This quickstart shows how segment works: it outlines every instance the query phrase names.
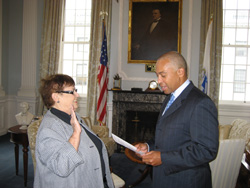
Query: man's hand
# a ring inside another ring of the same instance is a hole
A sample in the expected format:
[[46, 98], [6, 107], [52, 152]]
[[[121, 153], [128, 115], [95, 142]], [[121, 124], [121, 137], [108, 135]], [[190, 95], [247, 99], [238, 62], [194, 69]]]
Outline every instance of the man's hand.
[[150, 165], [154, 166], [158, 166], [162, 164], [161, 156], [161, 152], [159, 151], [153, 151], [149, 152], [142, 156], [142, 161], [147, 164]]
[[144, 154], [142, 154], [142, 155], [138, 153], [135, 154], [139, 157], [143, 157], [141, 156], [148, 152], [148, 145], [145, 143], [139, 143], [134, 146], [138, 149], [136, 150], [139, 151]]

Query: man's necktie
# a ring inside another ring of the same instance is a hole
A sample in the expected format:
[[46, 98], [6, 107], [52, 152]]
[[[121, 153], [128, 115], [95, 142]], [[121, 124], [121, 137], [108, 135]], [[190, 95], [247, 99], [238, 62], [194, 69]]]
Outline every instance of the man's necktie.
[[162, 117], [164, 115], [166, 111], [171, 105], [174, 101], [175, 98], [173, 94], [171, 94], [170, 100], [169, 100], [163, 113], [162, 112]]

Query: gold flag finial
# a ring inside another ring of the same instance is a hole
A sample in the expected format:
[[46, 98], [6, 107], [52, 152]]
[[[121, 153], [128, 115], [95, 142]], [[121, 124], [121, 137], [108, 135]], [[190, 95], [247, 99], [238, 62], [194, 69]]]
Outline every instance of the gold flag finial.
[[100, 15], [103, 20], [105, 15], [108, 16], [108, 13], [104, 11], [102, 11], [101, 10]]

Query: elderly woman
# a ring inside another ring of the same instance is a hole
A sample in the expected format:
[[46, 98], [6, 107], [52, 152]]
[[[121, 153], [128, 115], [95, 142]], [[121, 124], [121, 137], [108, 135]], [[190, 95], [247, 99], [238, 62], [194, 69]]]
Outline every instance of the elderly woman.
[[75, 111], [78, 107], [77, 100], [79, 96], [73, 79], [69, 76], [61, 74], [56, 74], [42, 80], [40, 91], [44, 104], [48, 109], [47, 113], [45, 114], [38, 131], [36, 143], [36, 150], [35, 154], [37, 163], [36, 167], [34, 183], [34, 188], [52, 188], [57, 187], [64, 188], [112, 188], [114, 187], [109, 168], [107, 151], [103, 142], [88, 128]]

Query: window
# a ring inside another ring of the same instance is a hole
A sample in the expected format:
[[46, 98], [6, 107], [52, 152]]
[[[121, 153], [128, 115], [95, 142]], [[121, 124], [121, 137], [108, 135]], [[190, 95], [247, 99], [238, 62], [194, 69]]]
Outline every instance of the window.
[[65, 22], [61, 50], [61, 55], [60, 59], [59, 72], [72, 76], [74, 80], [80, 96], [86, 96], [87, 94], [88, 73], [89, 53], [90, 32], [91, 20], [91, 0], [66, 0], [65, 13]]
[[234, 101], [240, 103], [245, 103], [250, 102], [250, 25], [250, 0], [223, 0], [223, 31], [222, 54], [221, 70], [220, 93], [219, 101]]

